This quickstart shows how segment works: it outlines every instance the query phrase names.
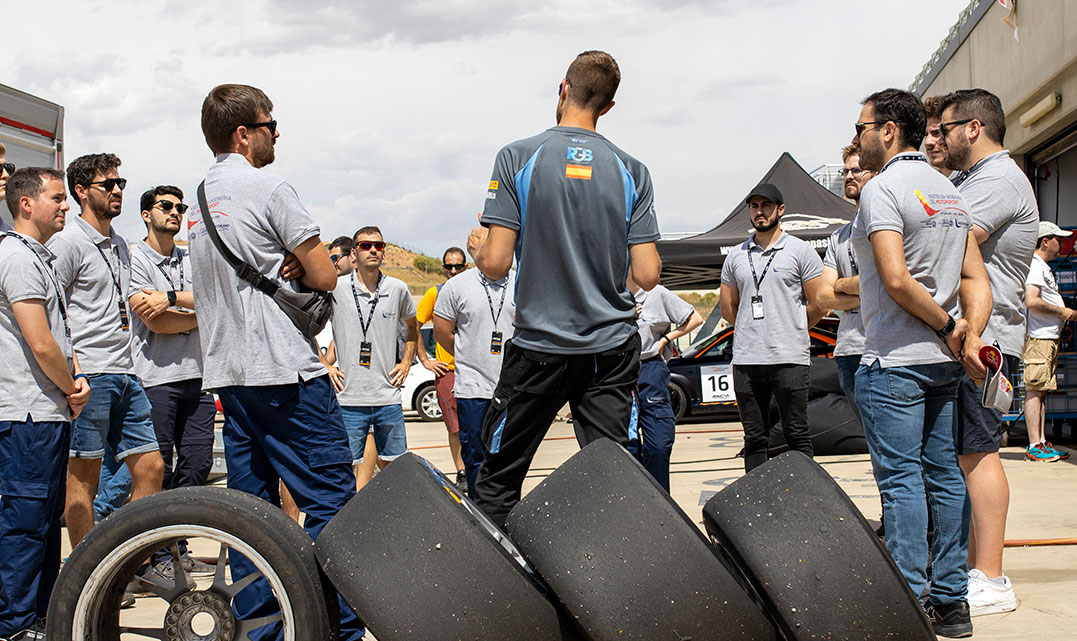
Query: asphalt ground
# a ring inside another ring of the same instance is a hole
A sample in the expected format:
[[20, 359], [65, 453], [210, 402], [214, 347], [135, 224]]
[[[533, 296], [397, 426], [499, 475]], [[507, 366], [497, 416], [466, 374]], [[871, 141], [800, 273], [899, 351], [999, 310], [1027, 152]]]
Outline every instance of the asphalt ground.
[[[1077, 640], [1077, 547], [1071, 543], [1077, 536], [1077, 457], [1054, 463], [1036, 463], [1025, 461], [1022, 447], [1009, 447], [1000, 452], [1010, 485], [1011, 499], [1006, 538], [1009, 543], [1004, 554], [1004, 570], [1014, 584], [1019, 607], [1013, 612], [973, 618], [975, 639], [1066, 641]], [[697, 422], [678, 426], [672, 466], [672, 497], [702, 530], [702, 507], [710, 497], [743, 475], [743, 460], [736, 457], [742, 443], [742, 429], [738, 422]], [[871, 473], [869, 457], [864, 455], [820, 456], [816, 458], [845, 491], [867, 519], [877, 526], [880, 511], [878, 494]], [[524, 487], [525, 493], [578, 450], [571, 424], [556, 422], [538, 452]], [[443, 424], [415, 422], [412, 414], [407, 425], [408, 449], [426, 458], [451, 476], [453, 469]], [[124, 612], [124, 625], [160, 626], [164, 607], [158, 599], [140, 599], [138, 607]], [[215, 557], [218, 550], [193, 548], [196, 555]], [[69, 551], [64, 533], [64, 556]]]

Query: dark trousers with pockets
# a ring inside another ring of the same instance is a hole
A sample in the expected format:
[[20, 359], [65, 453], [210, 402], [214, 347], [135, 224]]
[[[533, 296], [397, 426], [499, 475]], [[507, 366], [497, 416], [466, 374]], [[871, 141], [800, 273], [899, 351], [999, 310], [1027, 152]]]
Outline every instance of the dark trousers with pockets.
[[744, 440], [745, 471], [749, 471], [768, 461], [769, 449], [770, 406], [772, 398], [776, 401], [785, 437], [789, 448], [803, 453], [811, 457], [813, 453], [807, 422], [807, 411], [809, 376], [809, 366], [792, 364], [775, 364], [771, 365], [734, 365], [734, 390], [745, 435]]
[[0, 635], [5, 636], [29, 627], [37, 617], [45, 617], [52, 590], [60, 569], [61, 543], [60, 519], [65, 503], [68, 454], [70, 445], [70, 422], [35, 422], [29, 419], [25, 421], [0, 421], [0, 561]]
[[[355, 480], [348, 437], [338, 402], [327, 374], [313, 379], [292, 384], [254, 387], [232, 386], [217, 390], [226, 416], [223, 430], [229, 487], [243, 491], [280, 506], [278, 479], [287, 486], [300, 510], [306, 514], [305, 529], [315, 541], [326, 524], [355, 493]], [[280, 611], [265, 579], [259, 579], [234, 597], [234, 608], [238, 617], [243, 620], [272, 615]], [[363, 625], [341, 598], [341, 639], [349, 641], [363, 638]], [[251, 562], [237, 554], [230, 560], [233, 582], [257, 570]], [[252, 639], [270, 639], [279, 636], [279, 623], [257, 629]]]
[[503, 526], [508, 514], [520, 499], [523, 482], [539, 445], [546, 434], [558, 410], [568, 401], [582, 446], [600, 438], [608, 438], [627, 448], [633, 411], [633, 392], [638, 381], [640, 344], [638, 334], [634, 333], [622, 345], [599, 353], [566, 355], [541, 353], [507, 343], [499, 381], [491, 405], [484, 418], [482, 434], [487, 453], [480, 468], [475, 488], [475, 503], [499, 526]]
[[[146, 387], [146, 392], [151, 404], [151, 415], [164, 464], [164, 476], [163, 489], [200, 486], [205, 484], [212, 465], [213, 432], [216, 409], [212, 395], [203, 391], [201, 378]], [[176, 454], [176, 460], [173, 466], [173, 448]]]
[[670, 373], [667, 364], [659, 355], [641, 362], [638, 389], [638, 417], [639, 441], [634, 443], [629, 449], [667, 492], [670, 490], [670, 461], [675, 438], [675, 422], [669, 392]]

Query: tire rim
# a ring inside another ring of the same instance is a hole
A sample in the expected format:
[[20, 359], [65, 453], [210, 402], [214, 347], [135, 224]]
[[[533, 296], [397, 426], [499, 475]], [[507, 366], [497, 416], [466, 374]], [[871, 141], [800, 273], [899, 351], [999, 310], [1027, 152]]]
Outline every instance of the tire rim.
[[420, 403], [423, 414], [432, 418], [436, 419], [441, 417], [441, 410], [437, 400], [436, 390], [432, 389], [424, 393], [421, 398]]
[[[72, 637], [73, 641], [97, 641], [98, 631], [90, 628], [104, 617], [117, 620], [119, 634], [173, 641], [240, 641], [248, 639], [251, 631], [281, 620], [284, 641], [296, 641], [296, 631], [290, 598], [280, 578], [266, 559], [246, 542], [231, 534], [212, 527], [190, 524], [165, 526], [140, 533], [117, 546], [103, 558], [82, 588], [73, 614]], [[154, 596], [164, 599], [168, 606], [160, 628], [144, 628], [118, 625], [120, 602], [109, 603], [108, 594], [116, 592], [116, 580], [125, 580], [122, 570], [145, 558], [153, 551], [167, 545], [171, 547], [176, 577], [175, 587], [146, 582]], [[212, 584], [204, 589], [198, 588], [180, 562], [177, 541], [186, 538], [208, 538], [220, 544], [217, 570]], [[280, 614], [237, 621], [231, 607], [232, 598], [258, 578], [265, 578], [280, 607]], [[232, 583], [226, 583], [225, 574], [230, 549], [239, 552], [256, 567], [256, 571]], [[207, 635], [200, 635], [191, 627], [194, 617], [206, 613], [213, 621], [213, 631]], [[187, 587], [180, 585], [181, 580], [186, 581]]]

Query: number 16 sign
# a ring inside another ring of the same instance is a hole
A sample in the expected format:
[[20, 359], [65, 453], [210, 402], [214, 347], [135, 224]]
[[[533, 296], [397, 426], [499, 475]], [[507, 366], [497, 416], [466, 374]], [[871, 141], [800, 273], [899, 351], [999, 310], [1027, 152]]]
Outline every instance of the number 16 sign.
[[702, 395], [701, 402], [706, 403], [736, 401], [733, 389], [733, 382], [732, 365], [700, 366], [701, 386]]

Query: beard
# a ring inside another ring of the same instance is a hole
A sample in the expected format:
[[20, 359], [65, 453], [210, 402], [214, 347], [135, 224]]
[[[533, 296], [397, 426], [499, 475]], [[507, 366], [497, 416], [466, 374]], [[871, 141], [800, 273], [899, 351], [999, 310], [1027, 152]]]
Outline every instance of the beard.
[[844, 194], [846, 198], [853, 200], [859, 199], [860, 195], [860, 185], [854, 180], [844, 185]]
[[99, 196], [92, 191], [89, 192], [88, 203], [96, 218], [100, 220], [112, 220], [120, 215], [122, 208], [113, 212], [109, 195]]
[[955, 145], [947, 145], [944, 157], [944, 164], [947, 169], [956, 170], [963, 170], [968, 169], [968, 161], [971, 155], [971, 148], [966, 134], [962, 131], [958, 137], [959, 139]]
[[274, 162], [275, 158], [275, 146], [272, 141], [263, 145], [259, 143], [251, 149], [251, 157], [252, 165], [256, 168], [262, 168]]
[[881, 170], [885, 160], [885, 152], [881, 144], [877, 140], [867, 139], [862, 139], [861, 142], [860, 164], [861, 168], [869, 171], [876, 172]]
[[772, 221], [765, 221], [756, 222], [754, 219], [752, 223], [754, 229], [758, 232], [765, 232], [769, 231], [778, 225], [780, 218], [776, 216]]
[[174, 229], [169, 228], [167, 219], [164, 221], [159, 221], [151, 219], [151, 227], [155, 233], [173, 237], [179, 232], [179, 225]]

